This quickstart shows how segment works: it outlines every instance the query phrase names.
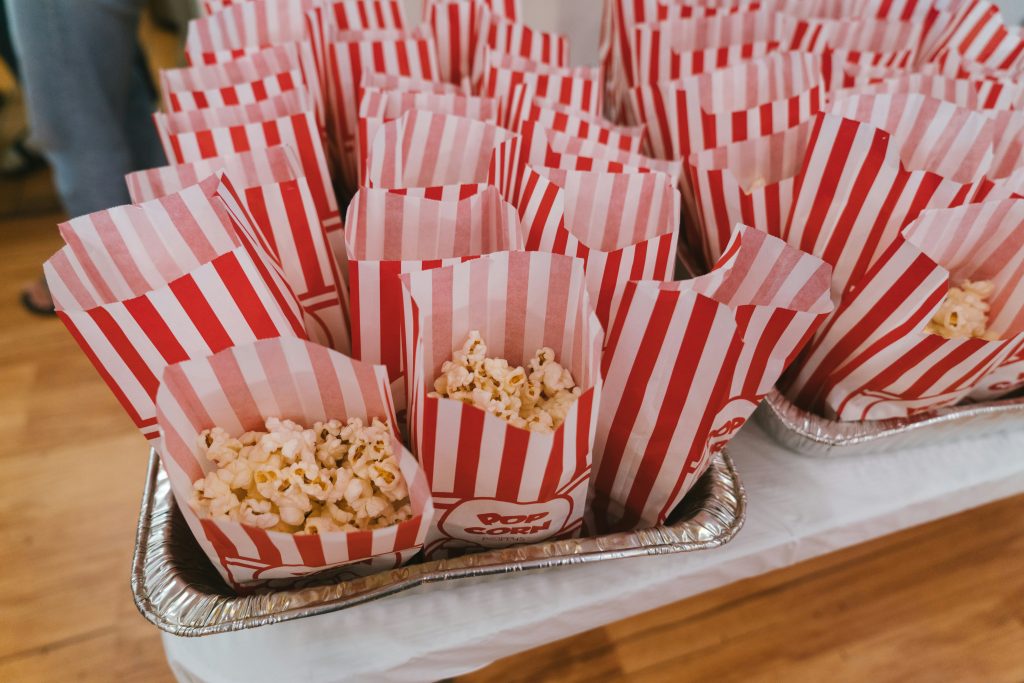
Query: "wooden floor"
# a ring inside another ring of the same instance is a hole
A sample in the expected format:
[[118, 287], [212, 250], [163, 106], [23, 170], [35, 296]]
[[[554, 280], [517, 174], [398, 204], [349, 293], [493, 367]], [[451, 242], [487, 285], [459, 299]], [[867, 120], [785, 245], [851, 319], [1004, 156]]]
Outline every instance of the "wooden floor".
[[[1024, 500], [1021, 496], [698, 597], [506, 660], [464, 678], [466, 682], [631, 680], [636, 681], [1024, 681]], [[4, 435], [0, 467], [0, 681], [170, 681], [156, 630], [135, 613], [128, 582], [134, 528], [145, 470], [145, 444], [58, 321], [31, 317], [15, 301], [19, 285], [37, 275], [40, 262], [60, 245], [54, 226], [60, 215], [0, 221], [0, 433]]]

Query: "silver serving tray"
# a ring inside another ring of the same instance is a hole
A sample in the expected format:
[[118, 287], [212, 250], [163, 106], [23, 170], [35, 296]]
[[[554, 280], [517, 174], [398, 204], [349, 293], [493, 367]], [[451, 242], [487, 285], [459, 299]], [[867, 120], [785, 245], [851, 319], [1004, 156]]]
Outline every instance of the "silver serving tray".
[[178, 636], [200, 636], [246, 629], [344, 609], [428, 583], [646, 555], [686, 552], [714, 548], [729, 542], [744, 523], [746, 502], [744, 490], [728, 454], [715, 454], [710, 467], [664, 525], [640, 531], [542, 543], [477, 553], [458, 558], [418, 563], [360, 578], [343, 580], [324, 572], [299, 584], [292, 582], [284, 588], [240, 596], [229, 590], [194, 539], [174, 502], [166, 474], [155, 452], [151, 456], [137, 533], [131, 580], [135, 603], [143, 616], [162, 630]]
[[1013, 427], [1024, 428], [1024, 396], [996, 401], [955, 406], [906, 418], [858, 422], [841, 422], [824, 418], [798, 408], [774, 389], [755, 413], [755, 419], [782, 445], [798, 454], [820, 457], [835, 457], [923, 446]]

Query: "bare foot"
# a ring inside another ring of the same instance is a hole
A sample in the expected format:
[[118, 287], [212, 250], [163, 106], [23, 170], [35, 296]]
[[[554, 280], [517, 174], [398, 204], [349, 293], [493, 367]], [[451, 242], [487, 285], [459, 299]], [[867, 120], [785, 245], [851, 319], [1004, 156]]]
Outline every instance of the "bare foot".
[[48, 288], [44, 279], [40, 278], [26, 286], [22, 291], [21, 296], [22, 302], [26, 309], [33, 313], [40, 315], [54, 315], [54, 304]]

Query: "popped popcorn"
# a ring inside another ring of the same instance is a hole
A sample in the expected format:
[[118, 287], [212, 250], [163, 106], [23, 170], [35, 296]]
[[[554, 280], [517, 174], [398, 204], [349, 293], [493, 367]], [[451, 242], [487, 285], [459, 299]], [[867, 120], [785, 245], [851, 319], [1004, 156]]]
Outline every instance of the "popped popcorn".
[[506, 359], [487, 357], [487, 347], [479, 332], [474, 330], [469, 335], [462, 348], [453, 352], [452, 360], [443, 362], [440, 376], [435, 379], [432, 397], [458, 400], [487, 411], [505, 420], [516, 427], [536, 432], [552, 432], [563, 423], [572, 405], [581, 394], [581, 390], [575, 383], [570, 371], [555, 361], [554, 351], [546, 346], [538, 350], [528, 364], [528, 368], [510, 365]]
[[198, 444], [209, 461], [218, 467], [194, 483], [190, 505], [200, 517], [232, 520], [263, 529], [301, 534], [315, 534], [382, 528], [412, 517], [408, 489], [391, 446], [391, 433], [387, 422], [375, 418], [368, 426], [357, 418], [316, 423], [307, 429], [292, 421], [270, 418], [265, 421], [266, 431], [250, 431], [236, 438], [217, 426], [201, 432]]
[[940, 307], [926, 326], [925, 331], [948, 339], [979, 338], [990, 340], [998, 339], [997, 335], [987, 329], [990, 306], [986, 301], [994, 290], [994, 285], [991, 281], [983, 280], [975, 281], [965, 280], [957, 287], [951, 287]]

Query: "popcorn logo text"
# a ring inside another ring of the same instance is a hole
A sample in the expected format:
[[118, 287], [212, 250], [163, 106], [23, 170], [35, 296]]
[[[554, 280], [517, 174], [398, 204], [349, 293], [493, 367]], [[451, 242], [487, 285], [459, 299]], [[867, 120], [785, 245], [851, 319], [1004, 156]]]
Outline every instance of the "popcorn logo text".
[[485, 513], [476, 515], [482, 526], [466, 527], [465, 532], [472, 534], [479, 534], [495, 536], [508, 535], [530, 535], [550, 530], [552, 520], [548, 519], [540, 524], [540, 520], [550, 516], [548, 512], [542, 512], [528, 515], [503, 515], [496, 513]]

